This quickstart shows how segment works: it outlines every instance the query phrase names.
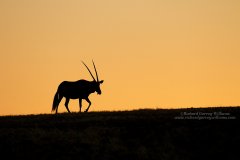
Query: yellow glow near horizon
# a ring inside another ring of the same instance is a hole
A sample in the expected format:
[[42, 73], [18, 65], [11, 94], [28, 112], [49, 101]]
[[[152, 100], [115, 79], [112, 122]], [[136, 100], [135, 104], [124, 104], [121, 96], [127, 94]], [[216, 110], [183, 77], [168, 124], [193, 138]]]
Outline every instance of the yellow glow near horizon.
[[[90, 75], [81, 63], [81, 59], [94, 71], [90, 60], [94, 59], [99, 73], [99, 78], [105, 80], [101, 88], [103, 93], [100, 97], [95, 94], [90, 95], [92, 105], [89, 111], [108, 110], [121, 110], [143, 108], [167, 108], [190, 107], [223, 106], [239, 106], [240, 95], [240, 0], [185, 0], [181, 1], [175, 0], [104, 0], [100, 1], [96, 0], [67, 0], [26, 0], [22, 1], [14, 0], [0, 0], [0, 7], [0, 67], [1, 75], [0, 86], [1, 90], [0, 115], [13, 114], [25, 114], [50, 113], [53, 97], [59, 84], [64, 80], [73, 81], [80, 79], [92, 80]], [[78, 101], [72, 100], [69, 105], [70, 111], [79, 111]], [[63, 99], [59, 108], [60, 113], [66, 111]], [[84, 110], [88, 103], [83, 103]]]

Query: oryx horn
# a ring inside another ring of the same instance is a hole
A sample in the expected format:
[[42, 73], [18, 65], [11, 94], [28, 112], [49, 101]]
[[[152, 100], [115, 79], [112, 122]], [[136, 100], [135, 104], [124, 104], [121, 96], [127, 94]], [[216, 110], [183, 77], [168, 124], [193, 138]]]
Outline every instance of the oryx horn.
[[90, 70], [84, 62], [82, 60], [82, 62], [88, 70], [94, 81], [96, 81], [96, 80], [92, 74]]
[[99, 81], [98, 74], [93, 60], [92, 60], [94, 67], [96, 75], [97, 81], [98, 83]]

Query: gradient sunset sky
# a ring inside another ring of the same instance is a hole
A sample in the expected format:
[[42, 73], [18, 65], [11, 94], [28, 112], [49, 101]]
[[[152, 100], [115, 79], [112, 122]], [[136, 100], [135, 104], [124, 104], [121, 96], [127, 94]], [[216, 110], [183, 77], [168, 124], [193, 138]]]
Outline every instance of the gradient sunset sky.
[[[63, 81], [74, 81], [80, 79], [93, 80], [81, 62], [83, 60], [93, 72], [92, 60], [93, 58], [98, 70], [99, 78], [104, 80], [102, 87], [103, 95], [91, 94], [90, 98], [92, 105], [89, 111], [116, 110], [128, 110], [142, 108], [169, 108], [192, 107], [223, 106], [236, 106], [240, 104], [240, 0], [234, 0], [0, 0], [0, 71], [1, 75], [0, 84], [0, 115], [50, 113], [53, 97], [59, 84]], [[70, 100], [69, 107], [71, 111], [79, 111], [78, 100]], [[59, 112], [66, 112], [64, 105], [64, 98], [59, 107]], [[82, 109], [86, 109], [87, 104], [84, 100]]]

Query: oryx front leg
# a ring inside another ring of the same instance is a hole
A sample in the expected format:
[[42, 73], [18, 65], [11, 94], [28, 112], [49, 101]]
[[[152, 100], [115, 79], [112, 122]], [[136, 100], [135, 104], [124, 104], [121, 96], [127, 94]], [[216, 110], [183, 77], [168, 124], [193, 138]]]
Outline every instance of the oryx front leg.
[[80, 111], [78, 112], [81, 112], [82, 104], [82, 99], [79, 99], [79, 103]]
[[89, 104], [88, 108], [84, 111], [87, 112], [88, 112], [88, 111], [91, 105], [91, 101], [87, 98], [86, 100]]
[[65, 106], [68, 112], [71, 113], [68, 107], [68, 104], [70, 99], [68, 98], [66, 98]]

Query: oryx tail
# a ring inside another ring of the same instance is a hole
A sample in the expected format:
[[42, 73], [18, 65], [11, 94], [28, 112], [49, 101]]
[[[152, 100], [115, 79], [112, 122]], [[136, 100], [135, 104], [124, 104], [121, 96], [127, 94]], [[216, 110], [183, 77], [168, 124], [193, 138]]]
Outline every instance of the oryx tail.
[[54, 111], [58, 108], [59, 102], [59, 95], [58, 91], [57, 91], [54, 97], [53, 103], [52, 106], [52, 111]]

